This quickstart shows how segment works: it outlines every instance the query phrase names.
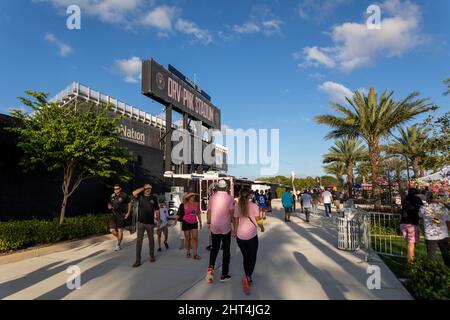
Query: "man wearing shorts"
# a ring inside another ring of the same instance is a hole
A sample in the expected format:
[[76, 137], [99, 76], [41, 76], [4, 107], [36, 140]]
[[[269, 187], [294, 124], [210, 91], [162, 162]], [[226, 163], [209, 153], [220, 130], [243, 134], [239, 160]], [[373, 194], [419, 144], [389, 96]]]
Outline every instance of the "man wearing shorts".
[[257, 202], [259, 207], [260, 213], [260, 215], [264, 221], [266, 218], [267, 202], [267, 198], [265, 195], [263, 190], [261, 190], [259, 195], [257, 197]]
[[292, 213], [293, 199], [293, 197], [291, 193], [287, 191], [285, 191], [282, 196], [282, 204], [285, 210], [285, 222], [290, 222], [290, 217]]
[[114, 186], [114, 192], [111, 196], [108, 205], [108, 209], [112, 210], [112, 215], [109, 222], [109, 227], [110, 231], [117, 239], [117, 243], [115, 248], [115, 252], [121, 250], [121, 244], [123, 237], [123, 228], [126, 220], [131, 212], [131, 199], [126, 193], [122, 192], [119, 183]]
[[416, 188], [412, 188], [408, 190], [408, 194], [405, 198], [402, 205], [402, 215], [400, 223], [400, 226], [403, 237], [407, 243], [407, 258], [408, 262], [412, 262], [414, 260], [414, 256], [415, 244], [419, 242], [420, 235], [419, 218], [419, 211], [423, 203], [421, 199], [417, 196], [418, 192]]

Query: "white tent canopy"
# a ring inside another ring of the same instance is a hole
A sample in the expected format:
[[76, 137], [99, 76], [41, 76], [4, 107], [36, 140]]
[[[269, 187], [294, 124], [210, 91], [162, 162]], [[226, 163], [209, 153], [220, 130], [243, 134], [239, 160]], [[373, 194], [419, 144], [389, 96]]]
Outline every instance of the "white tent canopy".
[[450, 166], [445, 166], [439, 171], [423, 177], [419, 178], [418, 179], [419, 182], [440, 181], [448, 181], [450, 178]]

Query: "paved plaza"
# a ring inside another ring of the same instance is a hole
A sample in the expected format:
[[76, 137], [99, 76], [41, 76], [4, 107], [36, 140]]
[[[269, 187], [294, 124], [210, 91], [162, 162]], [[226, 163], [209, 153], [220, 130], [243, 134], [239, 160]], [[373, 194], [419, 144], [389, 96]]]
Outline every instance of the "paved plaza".
[[[338, 250], [336, 246], [337, 238], [336, 229], [332, 219], [316, 215], [311, 218], [311, 223], [307, 224], [301, 215], [297, 212], [290, 223], [285, 223], [283, 212], [278, 209], [270, 213], [266, 223], [266, 232], [260, 234], [260, 243], [252, 290], [249, 296], [243, 294], [240, 280], [242, 276], [242, 257], [236, 243], [232, 243], [230, 273], [233, 279], [226, 283], [219, 283], [220, 265], [216, 267], [216, 276], [214, 284], [208, 284], [204, 279], [210, 254], [205, 248], [209, 242], [206, 224], [199, 234], [199, 252], [203, 259], [199, 261], [186, 258], [183, 250], [178, 250], [179, 226], [170, 229], [170, 249], [156, 253], [156, 262], [151, 264], [147, 259], [138, 269], [130, 268], [134, 261], [136, 235], [125, 235], [123, 251], [113, 252], [115, 242], [110, 235], [77, 242], [69, 243], [70, 247], [57, 250], [58, 246], [43, 249], [35, 256], [25, 253], [0, 258], [0, 299], [194, 299], [238, 300], [253, 299], [411, 299], [410, 295], [384, 263], [375, 254], [371, 263], [379, 266], [381, 270], [381, 289], [368, 290], [366, 283], [368, 263], [364, 262], [363, 254]], [[67, 268], [76, 264], [81, 270], [81, 288], [77, 290], [68, 290], [66, 283], [68, 277]], [[143, 256], [147, 255], [148, 246], [145, 238]], [[216, 262], [221, 263], [221, 252]]]

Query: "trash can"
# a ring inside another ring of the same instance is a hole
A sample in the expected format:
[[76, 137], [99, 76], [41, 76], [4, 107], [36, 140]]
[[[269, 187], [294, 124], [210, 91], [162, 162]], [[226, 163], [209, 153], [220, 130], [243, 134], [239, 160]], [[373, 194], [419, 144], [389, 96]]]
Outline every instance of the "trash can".
[[351, 251], [355, 251], [359, 249], [360, 238], [359, 235], [359, 220], [351, 218], [344, 217], [346, 218], [337, 217], [338, 243], [338, 249]]

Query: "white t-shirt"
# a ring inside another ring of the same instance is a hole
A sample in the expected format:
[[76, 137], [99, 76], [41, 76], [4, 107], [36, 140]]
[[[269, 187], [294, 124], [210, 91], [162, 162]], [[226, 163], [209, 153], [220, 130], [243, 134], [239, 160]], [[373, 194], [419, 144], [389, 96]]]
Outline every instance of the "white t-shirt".
[[432, 203], [422, 206], [419, 211], [419, 216], [423, 218], [424, 222], [425, 240], [440, 240], [449, 237], [446, 221], [450, 221], [450, 216], [448, 210], [441, 204]]
[[327, 191], [324, 191], [322, 194], [323, 202], [326, 203], [331, 203], [332, 196], [331, 192]]
[[168, 214], [168, 209], [166, 208], [161, 208], [159, 209], [160, 215], [160, 228], [167, 226], [168, 222], [169, 215]]

